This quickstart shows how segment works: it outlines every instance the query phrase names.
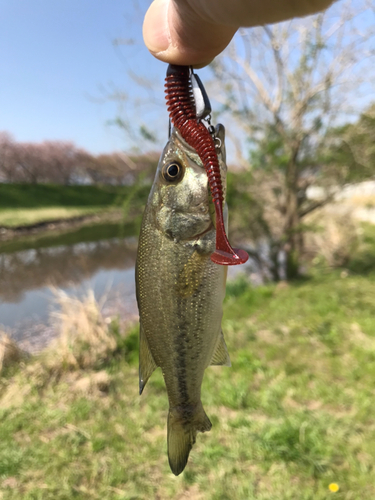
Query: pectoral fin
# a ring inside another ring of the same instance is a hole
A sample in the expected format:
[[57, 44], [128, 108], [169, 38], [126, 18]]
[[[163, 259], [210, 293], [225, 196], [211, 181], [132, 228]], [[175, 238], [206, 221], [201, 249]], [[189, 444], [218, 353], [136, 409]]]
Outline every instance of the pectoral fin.
[[231, 363], [228, 351], [223, 335], [223, 333], [221, 332], [219, 341], [211, 361], [210, 365], [232, 366], [231, 365]]
[[139, 359], [139, 391], [141, 395], [144, 388], [149, 378], [153, 372], [157, 367], [150, 350], [146, 336], [143, 331], [141, 324], [140, 327], [140, 336]]

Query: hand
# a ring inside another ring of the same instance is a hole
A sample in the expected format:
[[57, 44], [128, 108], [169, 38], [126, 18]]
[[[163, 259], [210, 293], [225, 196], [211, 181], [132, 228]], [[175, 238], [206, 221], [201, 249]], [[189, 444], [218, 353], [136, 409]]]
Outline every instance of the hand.
[[155, 57], [167, 63], [200, 67], [205, 66], [215, 58], [229, 43], [239, 27], [249, 27], [277, 22], [301, 16], [305, 16], [323, 10], [333, 3], [333, 0], [154, 0], [146, 14], [143, 27], [143, 35], [146, 46]]

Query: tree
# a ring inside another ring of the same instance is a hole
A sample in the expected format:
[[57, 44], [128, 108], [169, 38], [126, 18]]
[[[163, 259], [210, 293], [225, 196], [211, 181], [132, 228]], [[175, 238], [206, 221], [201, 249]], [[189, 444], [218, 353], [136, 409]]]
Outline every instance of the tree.
[[14, 167], [15, 163], [15, 144], [13, 138], [8, 132], [2, 131], [0, 134], [0, 181], [9, 181], [11, 182], [15, 180], [15, 171]]
[[11, 147], [12, 155], [8, 154], [9, 160], [6, 167], [1, 169], [6, 173], [6, 179], [11, 182], [44, 183], [69, 184], [72, 180], [80, 156], [80, 151], [72, 142], [56, 141], [45, 141], [41, 143], [20, 143], [12, 142]]
[[67, 185], [71, 184], [77, 171], [79, 165], [79, 161], [81, 157], [81, 150], [76, 147], [74, 143], [66, 141], [45, 141], [39, 145], [38, 144], [39, 154], [40, 166], [44, 173], [44, 181], [49, 182]]
[[140, 175], [150, 178], [155, 171], [159, 157], [159, 153], [151, 152], [141, 155], [134, 155], [130, 156], [123, 152], [116, 152], [108, 154], [101, 154], [94, 156], [86, 152], [81, 154], [79, 163], [81, 171], [86, 173], [93, 183], [98, 184], [116, 184], [120, 185], [127, 184], [134, 184]]
[[329, 142], [321, 153], [323, 161], [333, 167], [343, 170], [347, 170], [347, 177], [350, 181], [357, 182], [375, 176], [375, 104], [373, 104], [362, 113], [356, 122], [347, 124], [332, 129], [328, 134]]
[[63, 141], [45, 141], [41, 143], [23, 143], [15, 142], [10, 134], [6, 132], [0, 132], [0, 182], [36, 183], [69, 184], [85, 182], [99, 184], [135, 184], [141, 175], [143, 181], [152, 179], [160, 154], [153, 151], [140, 155], [129, 155], [124, 152], [117, 152], [95, 155], [76, 147], [74, 143]]
[[[217, 99], [222, 103], [221, 114], [228, 114], [229, 122], [235, 124], [237, 137], [246, 138], [249, 143], [251, 172], [248, 176], [248, 188], [258, 220], [249, 216], [248, 224], [257, 228], [249, 231], [256, 241], [268, 241], [269, 255], [274, 277], [280, 278], [282, 271], [287, 279], [299, 275], [303, 253], [304, 220], [307, 215], [332, 200], [332, 187], [340, 185], [350, 178], [350, 167], [341, 169], [331, 163], [323, 164], [320, 152], [329, 141], [329, 132], [345, 112], [352, 112], [361, 106], [357, 99], [366, 82], [371, 83], [374, 38], [374, 27], [367, 21], [366, 14], [372, 12], [366, 2], [359, 0], [354, 2], [338, 2], [326, 13], [275, 25], [242, 31], [224, 54], [213, 63]], [[307, 195], [310, 185], [324, 185], [326, 195], [320, 200], [310, 200]], [[283, 259], [285, 263], [283, 270], [279, 264]], [[259, 251], [255, 248], [258, 258], [262, 260]]]
[[17, 182], [25, 182], [35, 184], [46, 181], [46, 177], [48, 173], [48, 166], [45, 161], [39, 144], [35, 143], [15, 143], [15, 163], [14, 167], [17, 177]]

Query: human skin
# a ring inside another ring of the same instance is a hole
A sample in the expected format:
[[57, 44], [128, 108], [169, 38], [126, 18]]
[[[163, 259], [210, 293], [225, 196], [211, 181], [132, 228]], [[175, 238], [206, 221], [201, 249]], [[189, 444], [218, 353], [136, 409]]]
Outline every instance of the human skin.
[[143, 35], [145, 43], [150, 52], [158, 59], [171, 64], [188, 65], [199, 67], [207, 65], [228, 45], [239, 27], [252, 27], [304, 16], [319, 12], [330, 6], [334, 0], [154, 0], [147, 12], [144, 20]]

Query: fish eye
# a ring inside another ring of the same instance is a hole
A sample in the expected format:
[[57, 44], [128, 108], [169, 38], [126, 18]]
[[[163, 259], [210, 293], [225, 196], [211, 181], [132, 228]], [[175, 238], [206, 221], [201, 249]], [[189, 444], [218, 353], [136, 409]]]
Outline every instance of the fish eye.
[[163, 167], [162, 172], [163, 178], [168, 182], [176, 182], [180, 180], [183, 174], [183, 169], [179, 162], [174, 161], [172, 162], [167, 164]]

